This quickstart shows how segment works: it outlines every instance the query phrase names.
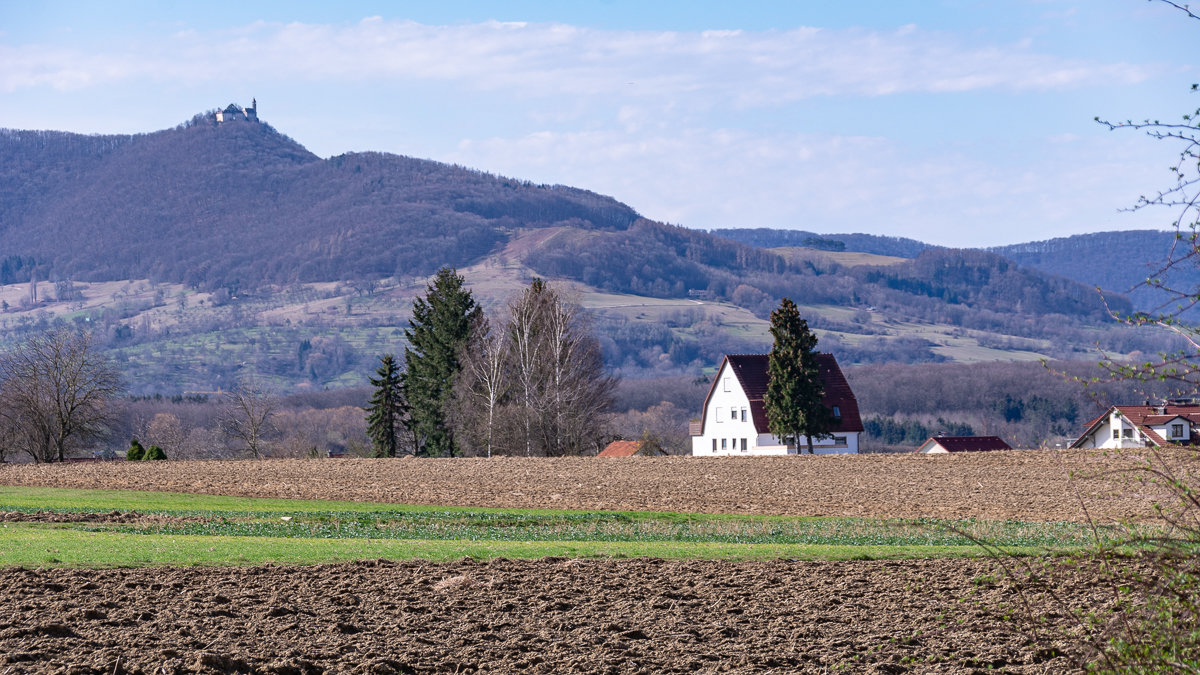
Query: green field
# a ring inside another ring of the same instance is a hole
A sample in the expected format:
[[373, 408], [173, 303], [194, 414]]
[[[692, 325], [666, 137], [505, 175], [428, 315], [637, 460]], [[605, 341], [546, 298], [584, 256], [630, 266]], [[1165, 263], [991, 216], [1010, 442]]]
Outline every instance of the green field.
[[[794, 559], [826, 560], [974, 556], [987, 554], [976, 542], [985, 541], [1018, 555], [1082, 549], [1094, 544], [1093, 533], [1083, 525], [1061, 523], [777, 517], [671, 513], [490, 509], [351, 502], [244, 498], [151, 492], [0, 487], [0, 512], [78, 514], [79, 522], [5, 522], [0, 529], [0, 567], [192, 565], [335, 562], [371, 558], [450, 560], [459, 558], [632, 557], [745, 560]], [[141, 514], [131, 522], [89, 522], [85, 514]], [[1103, 535], [1116, 542], [1120, 532]]]

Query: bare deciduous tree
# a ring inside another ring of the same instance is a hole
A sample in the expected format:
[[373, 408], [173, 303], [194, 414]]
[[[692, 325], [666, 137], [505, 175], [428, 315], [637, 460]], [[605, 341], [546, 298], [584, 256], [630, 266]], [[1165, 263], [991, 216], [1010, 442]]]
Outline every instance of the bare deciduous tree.
[[96, 351], [91, 334], [66, 328], [60, 328], [28, 339], [0, 358], [0, 415], [11, 446], [27, 453], [37, 462], [62, 461], [83, 443], [103, 437], [115, 420], [110, 402], [124, 390], [120, 374], [107, 358]]
[[584, 453], [604, 440], [604, 414], [611, 405], [615, 380], [606, 374], [598, 342], [591, 334], [582, 310], [544, 282], [537, 279], [509, 304], [509, 323], [501, 330], [478, 329], [465, 351], [465, 367], [456, 390], [457, 420], [475, 442], [485, 443], [489, 455], [495, 452], [553, 456]]
[[504, 329], [493, 331], [487, 319], [482, 317], [476, 324], [471, 340], [461, 359], [464, 367], [457, 383], [453, 404], [455, 408], [453, 416], [457, 426], [472, 445], [483, 444], [487, 458], [493, 455], [498, 419], [509, 388], [510, 373], [509, 356], [509, 333]]
[[265, 439], [275, 431], [272, 421], [277, 405], [277, 398], [274, 392], [257, 377], [247, 376], [240, 379], [234, 389], [226, 394], [226, 404], [221, 417], [221, 429], [226, 436], [242, 443], [255, 459], [259, 458], [266, 452]]
[[510, 302], [509, 313], [510, 356], [513, 370], [515, 394], [520, 407], [521, 425], [524, 431], [524, 450], [527, 457], [533, 455], [533, 423], [537, 408], [542, 373], [541, 366], [544, 344], [539, 333], [539, 319], [544, 314], [543, 307], [548, 292], [544, 283], [539, 279], [534, 279], [530, 286]]

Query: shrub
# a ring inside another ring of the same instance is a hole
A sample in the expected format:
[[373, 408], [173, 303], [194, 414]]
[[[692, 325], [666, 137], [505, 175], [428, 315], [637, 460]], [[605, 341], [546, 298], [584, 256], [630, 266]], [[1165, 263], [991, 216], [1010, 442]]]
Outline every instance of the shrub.
[[151, 445], [145, 452], [142, 458], [144, 460], [166, 460], [167, 457], [164, 451], [157, 445]]
[[130, 461], [138, 461], [145, 458], [145, 450], [138, 440], [136, 438], [131, 441], [130, 447], [126, 455], [126, 459]]
[[[1089, 672], [1122, 674], [1200, 672], [1200, 491], [1194, 487], [1195, 477], [1181, 473], [1167, 455], [1152, 449], [1140, 458], [1141, 465], [1127, 472], [1131, 489], [1165, 495], [1155, 507], [1155, 524], [1126, 524], [1124, 539], [1107, 541], [1097, 535], [1093, 549], [1077, 556], [1029, 561], [1005, 556], [997, 547], [987, 547], [994, 555], [998, 555], [1017, 586], [1024, 607], [1017, 612], [1033, 639], [1051, 649], [1065, 642], [1082, 648], [1080, 666]], [[1072, 593], [1067, 592], [1073, 570], [1082, 566], [1099, 569], [1097, 589], [1110, 599], [1104, 609], [1084, 611], [1072, 606]], [[1054, 608], [1049, 613], [1029, 602], [1032, 597], [1049, 598]], [[1106, 527], [1089, 518], [1097, 532]]]

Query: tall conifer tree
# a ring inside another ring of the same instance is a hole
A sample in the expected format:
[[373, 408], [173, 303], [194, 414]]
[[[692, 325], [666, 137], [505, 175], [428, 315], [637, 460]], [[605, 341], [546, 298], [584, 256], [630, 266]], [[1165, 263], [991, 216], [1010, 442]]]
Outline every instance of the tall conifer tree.
[[402, 378], [404, 395], [408, 405], [409, 417], [407, 424], [417, 438], [417, 453], [428, 456], [453, 456], [456, 450], [454, 437], [447, 421], [446, 410], [450, 398], [455, 377], [462, 368], [459, 358], [460, 350], [469, 342], [473, 326], [483, 314], [468, 289], [464, 289], [464, 279], [451, 267], [441, 269], [427, 287], [427, 295], [414, 301], [413, 316], [404, 334], [410, 345], [405, 350], [407, 369]]
[[399, 427], [403, 424], [404, 405], [401, 376], [394, 355], [386, 354], [381, 359], [381, 365], [377, 370], [378, 378], [369, 378], [370, 383], [375, 389], [366, 411], [369, 413], [366, 419], [368, 424], [367, 432], [373, 443], [375, 457], [395, 457], [397, 453]]
[[824, 406], [824, 387], [819, 375], [820, 370], [815, 351], [817, 339], [800, 316], [797, 306], [786, 296], [778, 309], [772, 312], [770, 330], [774, 340], [768, 363], [768, 385], [764, 400], [770, 432], [786, 443], [794, 443], [798, 449], [800, 436], [807, 436], [808, 453], [813, 454], [813, 440], [828, 437], [833, 421], [832, 412]]

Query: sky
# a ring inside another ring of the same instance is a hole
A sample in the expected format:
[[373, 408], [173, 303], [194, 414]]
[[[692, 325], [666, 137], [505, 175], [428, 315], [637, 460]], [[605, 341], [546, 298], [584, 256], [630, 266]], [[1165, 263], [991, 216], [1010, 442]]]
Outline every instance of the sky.
[[1170, 212], [1125, 210], [1140, 196], [1167, 186], [1176, 149], [1133, 131], [1107, 131], [1094, 118], [1175, 121], [1200, 104], [1189, 85], [1200, 80], [1200, 24], [1163, 3], [1143, 0], [899, 0], [742, 2], [589, 0], [566, 2], [303, 2], [183, 3], [45, 0], [0, 3], [0, 128], [60, 130], [92, 134], [144, 133], [175, 126], [200, 112], [257, 99], [260, 118], [322, 157], [374, 150], [430, 159], [539, 183], [571, 185], [615, 197], [648, 218], [694, 228], [765, 227], [902, 236], [947, 246], [983, 247], [1110, 230], [1170, 228]]

